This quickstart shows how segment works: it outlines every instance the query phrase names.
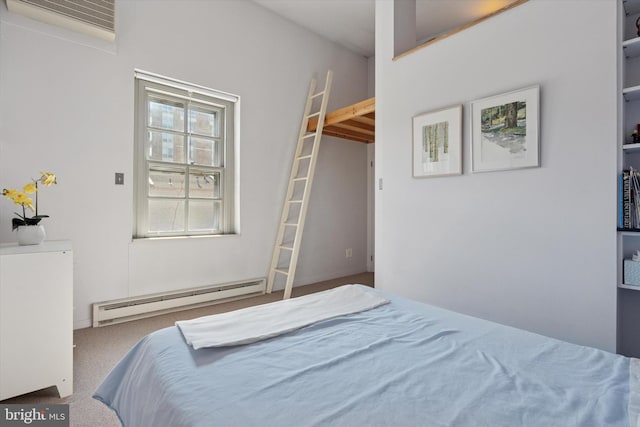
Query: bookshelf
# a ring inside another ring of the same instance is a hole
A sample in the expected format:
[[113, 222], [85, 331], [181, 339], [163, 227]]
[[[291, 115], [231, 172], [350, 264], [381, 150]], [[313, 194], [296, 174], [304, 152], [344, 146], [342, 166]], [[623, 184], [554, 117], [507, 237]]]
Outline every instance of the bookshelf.
[[[621, 5], [620, 28], [618, 32], [620, 39], [620, 53], [618, 61], [619, 71], [620, 108], [618, 150], [618, 169], [620, 173], [631, 168], [640, 169], [640, 143], [632, 143], [632, 133], [640, 123], [640, 39], [636, 25], [636, 21], [640, 18], [640, 0], [622, 0]], [[617, 327], [617, 352], [627, 356], [640, 357], [640, 294], [640, 286], [634, 286], [624, 282], [623, 260], [631, 258], [633, 253], [640, 249], [640, 229], [632, 229], [618, 228], [617, 281], [617, 310], [618, 316]]]
[[623, 145], [622, 148], [626, 155], [627, 154], [636, 152], [640, 152], [640, 143], [630, 143]]
[[630, 229], [618, 228], [618, 232], [624, 237], [625, 236], [637, 236], [639, 233], [640, 235], [640, 229]]
[[630, 290], [634, 291], [638, 291], [640, 290], [640, 286], [631, 285], [619, 284], [617, 288]]
[[[629, 87], [623, 89], [623, 94], [625, 101], [635, 101], [639, 99], [640, 99], [640, 85], [637, 86]], [[634, 59], [637, 57], [635, 56], [633, 57], [627, 57], [627, 59]]]
[[623, 41], [622, 45], [625, 56], [631, 57], [635, 57], [640, 56], [640, 37], [629, 39]]

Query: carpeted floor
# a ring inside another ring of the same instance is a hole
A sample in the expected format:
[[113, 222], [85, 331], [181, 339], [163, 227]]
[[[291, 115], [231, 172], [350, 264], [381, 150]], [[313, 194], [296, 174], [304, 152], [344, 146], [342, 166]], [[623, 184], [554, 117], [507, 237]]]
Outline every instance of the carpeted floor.
[[[224, 303], [187, 311], [183, 311], [105, 327], [74, 330], [74, 395], [64, 399], [58, 398], [55, 387], [42, 390], [0, 402], [4, 404], [30, 404], [65, 403], [70, 405], [70, 425], [76, 427], [116, 427], [121, 425], [114, 413], [101, 403], [91, 398], [95, 389], [110, 370], [139, 339], [153, 331], [173, 325], [178, 320], [189, 319], [271, 302], [282, 299], [283, 291], [278, 291], [271, 294]], [[294, 297], [324, 290], [345, 284], [358, 283], [373, 286], [374, 280], [374, 273], [359, 274], [294, 288], [292, 295]]]

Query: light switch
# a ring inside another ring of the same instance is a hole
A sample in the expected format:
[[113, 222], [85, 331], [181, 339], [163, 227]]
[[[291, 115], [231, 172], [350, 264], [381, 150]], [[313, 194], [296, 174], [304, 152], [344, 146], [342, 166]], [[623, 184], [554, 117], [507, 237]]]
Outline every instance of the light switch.
[[115, 184], [118, 185], [124, 185], [124, 173], [117, 173], [116, 171], [115, 176]]

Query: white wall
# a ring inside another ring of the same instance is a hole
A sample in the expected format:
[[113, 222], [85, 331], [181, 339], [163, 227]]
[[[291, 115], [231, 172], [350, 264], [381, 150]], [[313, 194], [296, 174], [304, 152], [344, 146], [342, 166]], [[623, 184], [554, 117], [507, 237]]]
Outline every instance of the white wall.
[[[616, 38], [616, 1], [601, 2], [533, 0], [403, 58], [393, 62], [393, 3], [383, 0], [376, 1], [376, 176], [384, 179], [384, 189], [376, 192], [376, 286], [439, 306], [578, 343], [615, 351], [616, 305]], [[541, 168], [488, 173], [470, 174], [470, 104], [472, 100], [532, 85], [541, 85]], [[413, 115], [463, 103], [463, 176], [425, 179], [411, 178], [411, 120]]]
[[[369, 166], [367, 180], [367, 203], [368, 207], [367, 218], [367, 244], [368, 248], [367, 271], [375, 272], [375, 144], [368, 144], [367, 149], [367, 157]], [[368, 97], [375, 97], [375, 57], [368, 57]]]
[[[113, 45], [13, 15], [0, 5], [0, 187], [20, 186], [42, 169], [58, 173], [59, 185], [42, 190], [39, 210], [52, 216], [43, 221], [50, 239], [72, 239], [74, 248], [75, 327], [88, 326], [92, 302], [167, 290], [266, 276], [309, 82], [314, 75], [323, 83], [327, 69], [335, 71], [330, 108], [338, 108], [363, 99], [367, 96], [367, 60], [306, 31], [250, 1], [176, 1], [117, 1], [117, 41]], [[241, 95], [240, 188], [241, 235], [206, 238], [131, 241], [132, 215], [134, 68]], [[366, 145], [328, 138], [323, 141], [301, 250], [296, 285], [366, 271]], [[14, 207], [6, 200], [0, 202], [0, 242], [16, 241], [9, 227]], [[125, 186], [114, 186], [114, 172], [125, 172]], [[345, 259], [345, 248], [353, 247], [353, 258]]]

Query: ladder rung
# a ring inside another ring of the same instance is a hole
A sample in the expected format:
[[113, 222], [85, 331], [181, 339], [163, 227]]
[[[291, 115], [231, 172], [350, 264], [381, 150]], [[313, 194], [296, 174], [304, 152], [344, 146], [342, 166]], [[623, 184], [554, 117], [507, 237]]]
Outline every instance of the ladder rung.
[[321, 91], [321, 92], [315, 94], [311, 96], [312, 99], [317, 97], [320, 96], [324, 95], [325, 91]]
[[309, 133], [303, 136], [303, 140], [305, 138], [314, 137], [316, 136], [316, 132], [313, 132]]
[[294, 178], [294, 181], [303, 181], [309, 179], [307, 178], [309, 177], [306, 176], [302, 177]]
[[280, 246], [280, 249], [284, 249], [286, 250], [293, 251], [293, 247], [287, 246]]
[[302, 203], [302, 200], [289, 200], [288, 203]]
[[305, 156], [301, 156], [297, 157], [297, 160], [301, 160], [305, 159], [310, 158], [313, 156], [311, 155], [303, 155]]
[[280, 273], [286, 275], [290, 274], [289, 273], [288, 270], [284, 270], [276, 268], [277, 269], [274, 269], [275, 272]]
[[283, 223], [283, 225], [288, 226], [294, 226], [296, 227], [300, 224], [296, 223]]
[[320, 115], [320, 112], [315, 112], [317, 113], [313, 113], [307, 116], [307, 118], [310, 118], [315, 117]]

